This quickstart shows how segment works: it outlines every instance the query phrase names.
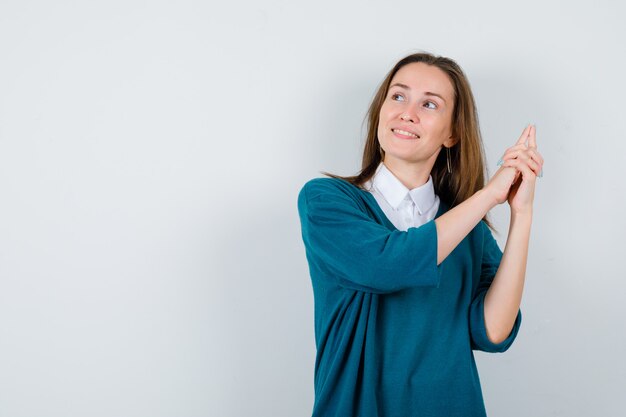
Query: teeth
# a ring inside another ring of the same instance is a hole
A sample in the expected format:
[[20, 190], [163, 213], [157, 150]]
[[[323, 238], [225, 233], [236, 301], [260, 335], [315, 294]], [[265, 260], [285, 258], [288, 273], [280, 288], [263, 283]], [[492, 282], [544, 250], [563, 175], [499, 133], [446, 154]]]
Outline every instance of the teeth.
[[410, 132], [405, 131], [398, 129], [394, 129], [394, 132], [404, 135], [408, 136], [412, 136], [417, 138], [418, 136]]

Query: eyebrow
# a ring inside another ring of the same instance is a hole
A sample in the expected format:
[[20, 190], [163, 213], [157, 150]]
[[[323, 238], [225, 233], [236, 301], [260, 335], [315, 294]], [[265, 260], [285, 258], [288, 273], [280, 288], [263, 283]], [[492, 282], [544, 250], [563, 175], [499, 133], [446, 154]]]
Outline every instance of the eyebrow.
[[[401, 83], [393, 83], [389, 88], [395, 87], [395, 86], [408, 90], [411, 88], [406, 85]], [[430, 92], [426, 92], [423, 94], [430, 96], [434, 96], [438, 97], [446, 103], [446, 100], [440, 95], [436, 93]]]

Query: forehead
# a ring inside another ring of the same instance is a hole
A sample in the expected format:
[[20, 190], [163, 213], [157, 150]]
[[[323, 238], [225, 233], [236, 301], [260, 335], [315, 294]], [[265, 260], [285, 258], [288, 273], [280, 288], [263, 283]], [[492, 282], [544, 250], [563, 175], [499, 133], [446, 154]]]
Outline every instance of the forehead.
[[391, 80], [391, 84], [398, 83], [405, 84], [412, 90], [416, 90], [422, 92], [428, 91], [442, 95], [447, 101], [451, 101], [454, 96], [454, 89], [448, 75], [442, 70], [435, 66], [419, 62], [406, 65], [399, 69]]

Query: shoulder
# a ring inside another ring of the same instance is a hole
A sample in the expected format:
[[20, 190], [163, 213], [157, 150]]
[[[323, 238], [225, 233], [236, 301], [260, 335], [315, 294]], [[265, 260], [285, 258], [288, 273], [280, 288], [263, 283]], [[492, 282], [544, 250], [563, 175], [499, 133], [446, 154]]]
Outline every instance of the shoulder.
[[299, 199], [305, 198], [304, 199], [309, 200], [317, 198], [321, 196], [349, 196], [353, 198], [364, 192], [354, 185], [343, 179], [328, 177], [310, 179], [304, 184], [299, 193]]
[[368, 209], [367, 192], [347, 181], [339, 178], [325, 177], [312, 179], [306, 182], [301, 189], [298, 195], [297, 204], [300, 215], [316, 213], [344, 213], [342, 214], [369, 213]]

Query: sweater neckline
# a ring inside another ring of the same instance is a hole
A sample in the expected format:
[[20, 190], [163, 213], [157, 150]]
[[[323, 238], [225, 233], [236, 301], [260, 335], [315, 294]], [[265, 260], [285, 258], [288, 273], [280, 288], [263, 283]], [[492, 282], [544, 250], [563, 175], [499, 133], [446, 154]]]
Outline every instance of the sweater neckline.
[[[373, 194], [354, 185], [348, 182], [351, 186], [355, 188], [363, 195], [365, 200], [369, 201], [370, 205], [379, 215], [384, 221], [388, 227], [396, 231], [400, 230], [388, 219], [388, 218], [385, 214], [373, 195]], [[437, 218], [444, 213], [447, 206], [440, 198], [439, 206], [436, 214], [433, 220]]]

